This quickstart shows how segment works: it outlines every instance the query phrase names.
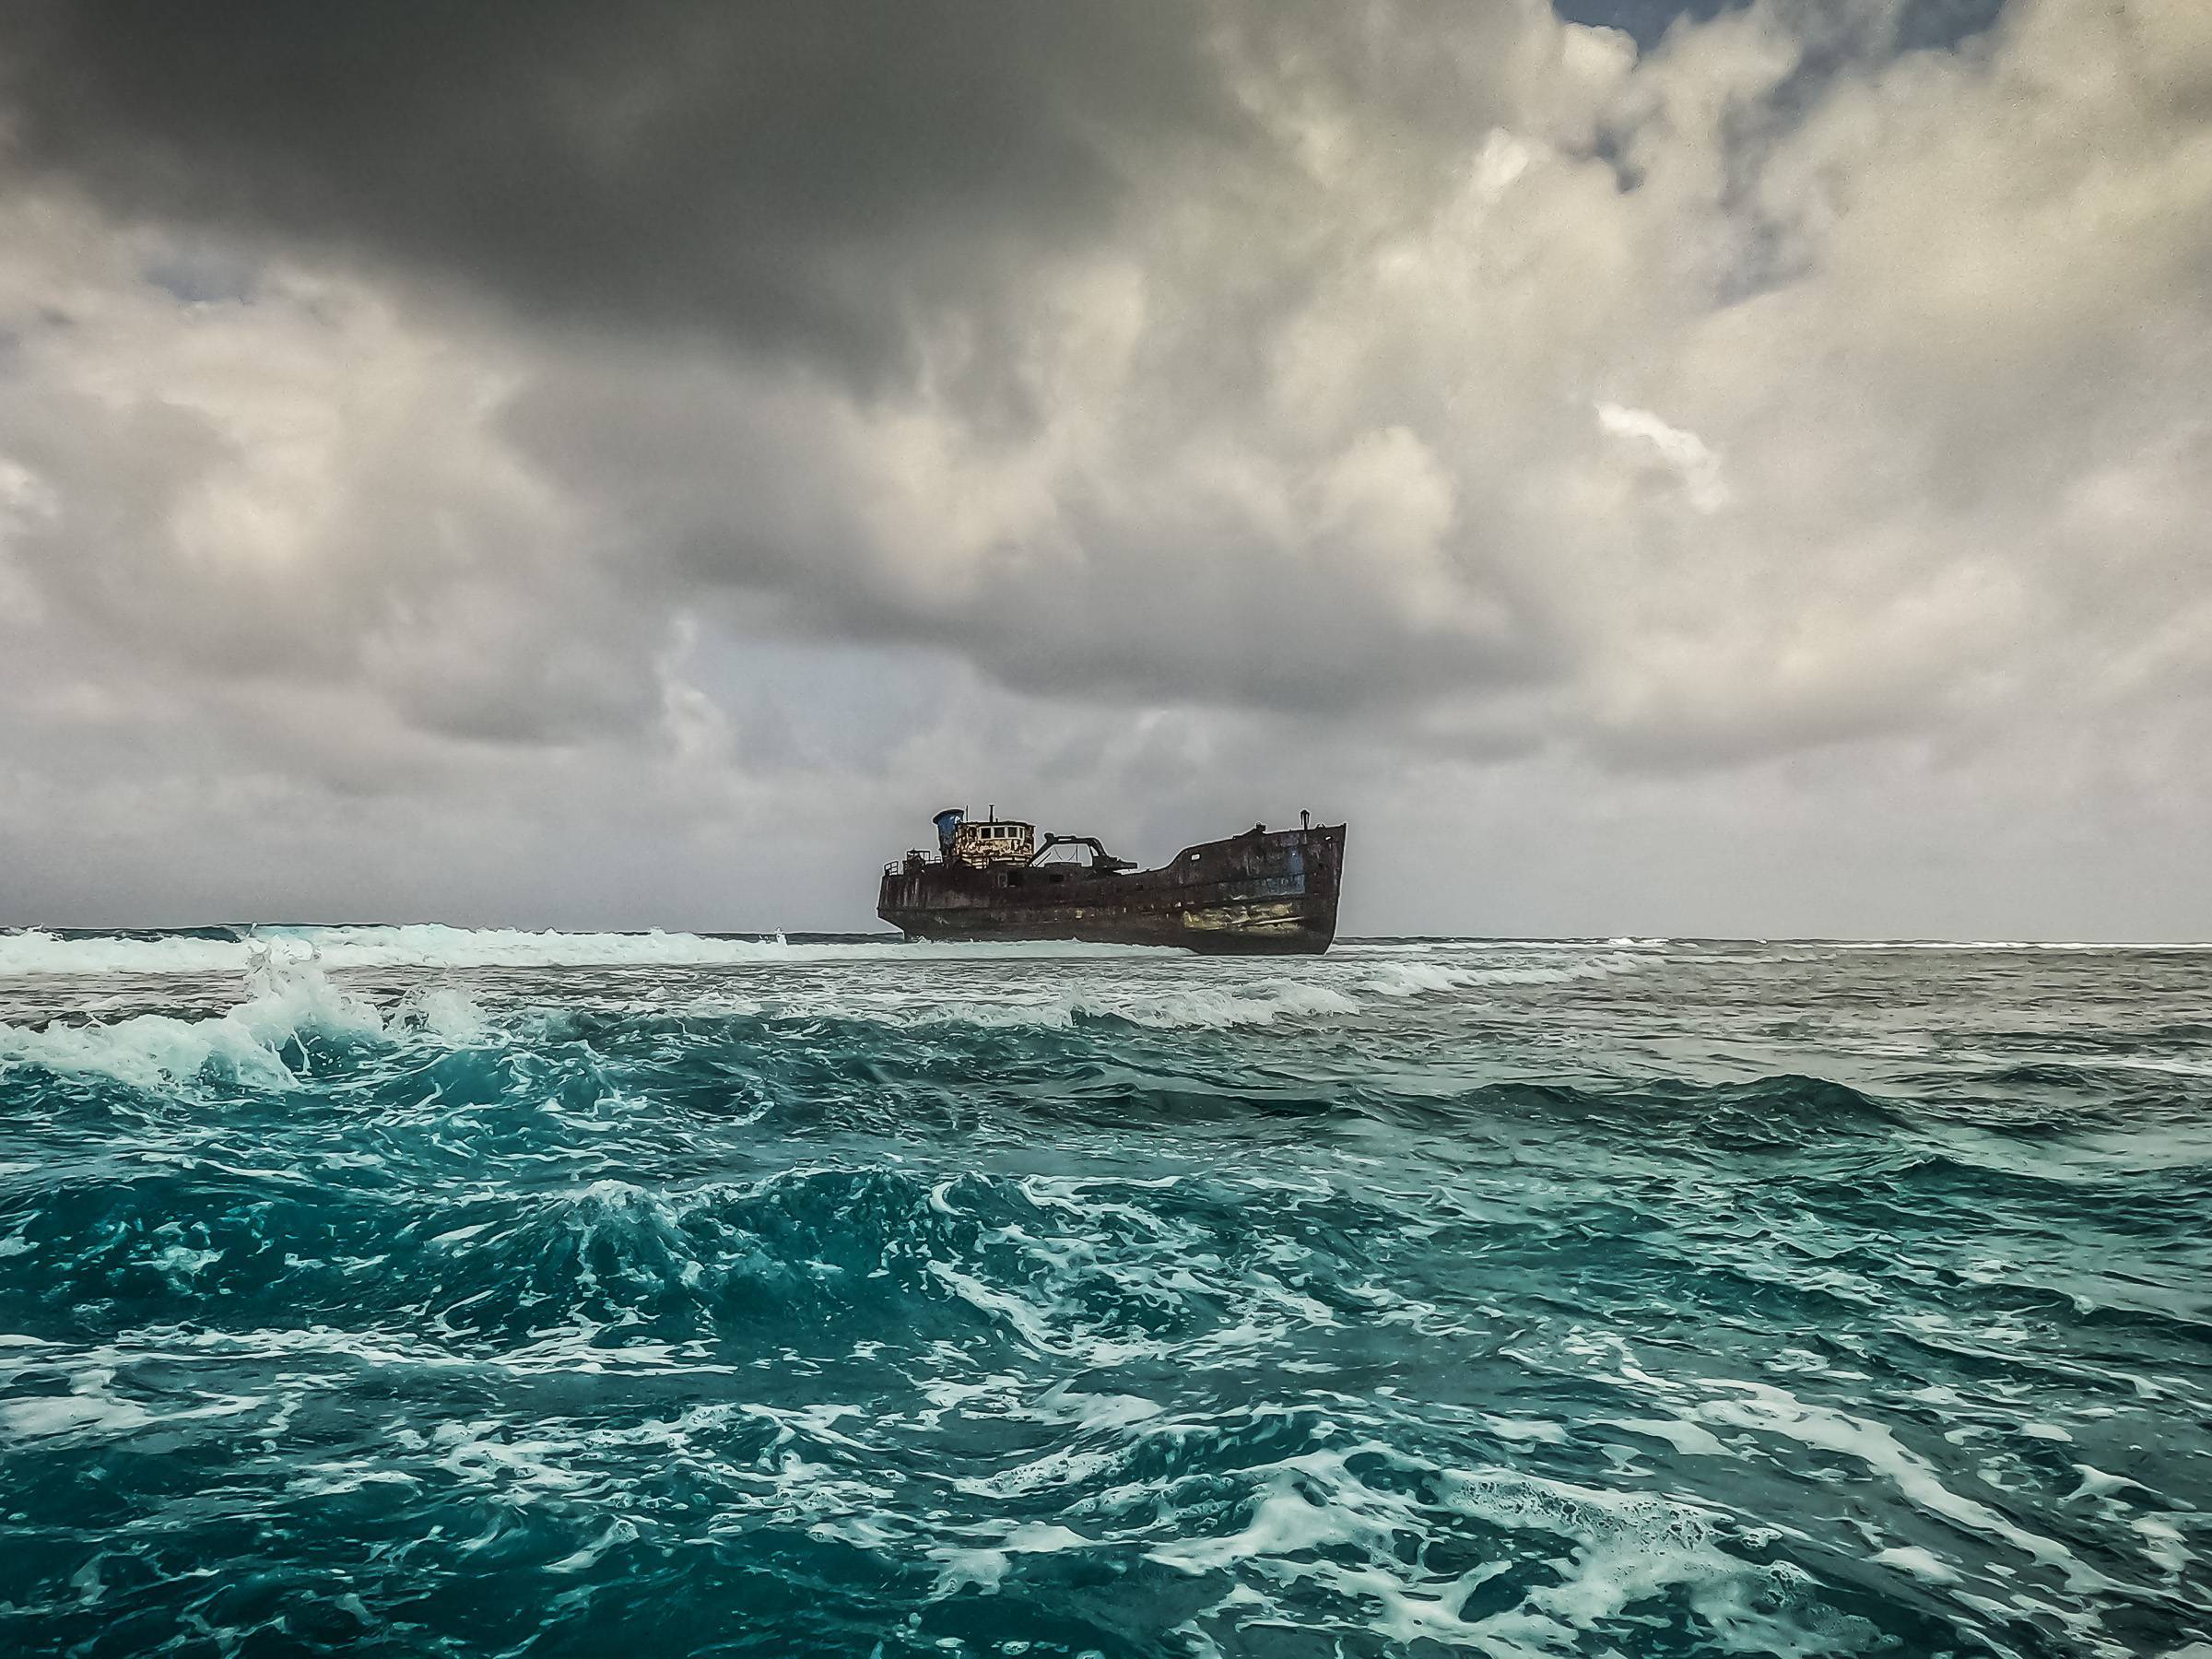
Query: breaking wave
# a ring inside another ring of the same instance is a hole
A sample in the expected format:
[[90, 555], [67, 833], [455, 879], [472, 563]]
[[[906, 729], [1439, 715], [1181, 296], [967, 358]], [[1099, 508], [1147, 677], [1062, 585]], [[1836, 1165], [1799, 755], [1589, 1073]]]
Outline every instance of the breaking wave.
[[901, 942], [890, 937], [793, 941], [782, 935], [739, 937], [670, 932], [540, 932], [414, 924], [392, 926], [278, 927], [207, 930], [190, 935], [64, 935], [37, 929], [0, 933], [0, 976], [243, 973], [257, 946], [298, 946], [330, 969], [445, 969], [667, 968], [854, 962], [943, 954], [964, 959], [1086, 958], [1145, 953], [1147, 947], [1054, 943], [942, 945]]

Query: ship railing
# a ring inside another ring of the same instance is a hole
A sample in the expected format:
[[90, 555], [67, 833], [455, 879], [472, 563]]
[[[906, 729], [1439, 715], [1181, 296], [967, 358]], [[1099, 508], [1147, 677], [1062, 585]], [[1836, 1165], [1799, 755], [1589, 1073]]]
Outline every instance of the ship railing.
[[924, 866], [942, 865], [945, 861], [941, 853], [918, 849], [911, 851], [899, 859], [886, 863], [885, 871], [887, 875], [900, 874], [912, 865], [918, 864]]

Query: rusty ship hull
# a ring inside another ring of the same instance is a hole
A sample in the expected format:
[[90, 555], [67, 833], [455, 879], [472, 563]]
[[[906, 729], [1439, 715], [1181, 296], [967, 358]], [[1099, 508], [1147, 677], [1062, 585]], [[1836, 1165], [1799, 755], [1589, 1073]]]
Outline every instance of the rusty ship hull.
[[1335, 940], [1345, 832], [1341, 825], [1254, 832], [1184, 848], [1159, 868], [1139, 871], [1066, 864], [974, 865], [915, 853], [886, 868], [877, 914], [911, 938], [948, 941], [1076, 941], [1179, 947], [1213, 954], [1320, 954]]

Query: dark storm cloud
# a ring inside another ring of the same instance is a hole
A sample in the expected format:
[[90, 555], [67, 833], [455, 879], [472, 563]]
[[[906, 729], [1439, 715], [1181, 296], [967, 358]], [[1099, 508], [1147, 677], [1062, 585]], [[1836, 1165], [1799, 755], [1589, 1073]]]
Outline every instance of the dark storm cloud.
[[[1344, 706], [1549, 672], [1559, 641], [1506, 571], [1395, 535], [1383, 496], [1409, 482], [1424, 502], [1413, 539], [1433, 545], [1458, 512], [1391, 395], [1375, 402], [1373, 458], [1423, 476], [1326, 481], [1345, 442], [1315, 452], [1311, 488], [1230, 435], [1275, 395], [1282, 336], [1335, 265], [1377, 229], [1453, 189], [1470, 135], [1513, 104], [1524, 13], [1512, 6], [925, 5], [857, 10], [690, 5], [385, 7], [313, 17], [286, 6], [178, 8], [111, 3], [26, 8], [3, 22], [18, 169], [90, 190], [104, 205], [370, 272], [400, 264], [500, 298], [550, 347], [518, 376], [500, 425], [532, 464], [571, 489], [623, 582], [670, 605], [726, 591], [782, 594], [791, 618], [830, 637], [932, 642], [973, 656], [1008, 684], [1139, 696], [1157, 689], [1291, 706]], [[1094, 303], [1085, 274], [1101, 262], [1136, 267], [1141, 359], [1095, 393], [1135, 412], [1101, 452], [1052, 480], [1053, 523], [1009, 510], [932, 572], [905, 537], [968, 499], [1007, 498], [1023, 443], [1067, 421], [1070, 315]], [[560, 707], [642, 708], [594, 681], [564, 699], [540, 665], [582, 655], [516, 624], [539, 651], [488, 673], [454, 652], [438, 671], [394, 677], [391, 695], [435, 729], [529, 737]], [[930, 477], [885, 479], [896, 438], [864, 432], [840, 451], [837, 410], [761, 393], [762, 359], [880, 410], [920, 390], [928, 421], [951, 435]], [[1381, 538], [1383, 559], [1465, 564], [1468, 612], [1400, 639], [1408, 596], [1361, 566]], [[1317, 202], [1304, 124], [1354, 108], [1375, 124], [1354, 156], [1365, 205], [1348, 218]], [[155, 261], [150, 280], [186, 302], [243, 295], [251, 284], [216, 252]], [[311, 567], [344, 615], [387, 606], [389, 582], [371, 554]], [[406, 489], [394, 487], [374, 527], [400, 566], [425, 542]], [[325, 663], [419, 654], [289, 629], [284, 650]], [[1155, 490], [1190, 454], [1218, 457], [1219, 477]], [[1253, 487], [1278, 500], [1271, 524], [1250, 522]], [[905, 524], [885, 523], [885, 491], [905, 491]]]
[[[933, 526], [1011, 492], [1002, 470], [1024, 465], [1021, 449], [985, 442], [941, 474], [932, 465], [917, 493], [888, 514], [874, 498], [881, 480], [849, 488], [869, 458], [827, 451], [820, 416], [806, 399], [756, 395], [747, 383], [689, 370], [593, 359], [538, 378], [504, 410], [503, 429], [535, 460], [596, 505], [606, 541], [639, 550], [631, 576], [698, 596], [739, 589], [780, 595], [784, 623], [815, 637], [942, 646], [983, 663], [1001, 682], [1030, 692], [1069, 689], [1135, 699], [1160, 688], [1230, 702], [1341, 711], [1430, 691], [1541, 677], [1562, 669], [1562, 644], [1535, 599], [1504, 572], [1472, 567], [1463, 575], [1478, 615], [1471, 624], [1404, 630], [1399, 584], [1360, 555], [1398, 551], [1357, 546], [1382, 496], [1436, 487], [1413, 440], [1375, 446], [1376, 472], [1347, 505], [1327, 486], [1293, 486], [1282, 507], [1311, 541], [1287, 553], [1238, 495], [1174, 482], [1178, 453], [1205, 449], [1215, 422], [1193, 418], [1210, 399], [1161, 393], [1147, 399], [1146, 455], [1055, 478], [1043, 521], [1010, 505], [1007, 523], [934, 562], [924, 546]], [[895, 447], [897, 438], [868, 432], [843, 440], [865, 452]], [[1409, 477], [1390, 470], [1408, 444], [1415, 451]], [[1036, 400], [1065, 419], [1064, 398]]]
[[915, 310], [979, 302], [998, 272], [1100, 229], [1137, 178], [1190, 142], [1230, 138], [1240, 122], [1203, 60], [1208, 9], [1171, 0], [1079, 5], [945, 0], [866, 7], [574, 0], [322, 6], [59, 0], [0, 13], [0, 48], [18, 166], [66, 175], [145, 213], [294, 236], [459, 274], [520, 303], [617, 325], [702, 325], [768, 351], [817, 355], [865, 371], [903, 360]]

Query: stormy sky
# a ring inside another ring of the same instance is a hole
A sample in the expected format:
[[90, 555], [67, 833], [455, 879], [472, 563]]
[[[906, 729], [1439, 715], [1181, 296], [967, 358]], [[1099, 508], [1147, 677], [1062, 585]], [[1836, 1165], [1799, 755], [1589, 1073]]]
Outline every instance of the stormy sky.
[[871, 926], [876, 874], [947, 804], [997, 805], [1144, 858], [1305, 808], [1350, 822], [1347, 931], [2106, 938], [2212, 937], [2212, 13], [2200, 0], [1779, 0], [1686, 9], [1648, 0], [999, 0], [776, 7], [707, 1], [333, 6], [30, 0], [0, 9], [0, 924], [147, 924], [263, 918], [784, 929]]

